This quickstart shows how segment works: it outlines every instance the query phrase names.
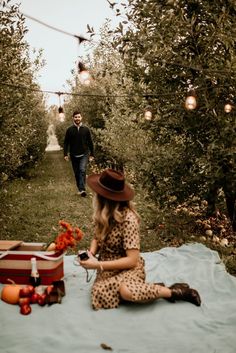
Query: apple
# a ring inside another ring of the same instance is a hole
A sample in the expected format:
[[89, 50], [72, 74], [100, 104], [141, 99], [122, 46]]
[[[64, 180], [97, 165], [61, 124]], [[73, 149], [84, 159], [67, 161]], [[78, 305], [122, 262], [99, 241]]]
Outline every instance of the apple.
[[39, 296], [37, 301], [40, 306], [44, 306], [46, 303], [46, 297], [47, 297], [46, 293], [44, 293], [40, 295]]
[[25, 305], [29, 305], [30, 303], [30, 297], [20, 297], [19, 300], [19, 305], [21, 306]]
[[26, 286], [22, 288], [21, 288], [19, 293], [20, 297], [29, 297], [35, 292], [35, 288], [31, 285], [27, 285], [29, 286]]
[[39, 294], [35, 292], [30, 296], [29, 300], [30, 298], [30, 303], [35, 304], [33, 303], [37, 303], [39, 298], [40, 294]]
[[26, 315], [30, 314], [32, 310], [30, 305], [24, 304], [26, 305], [22, 305], [20, 308], [20, 313], [24, 315]]

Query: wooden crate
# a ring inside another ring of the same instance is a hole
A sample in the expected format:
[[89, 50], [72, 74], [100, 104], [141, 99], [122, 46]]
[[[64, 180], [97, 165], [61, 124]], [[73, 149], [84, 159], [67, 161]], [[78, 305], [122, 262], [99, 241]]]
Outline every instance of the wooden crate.
[[38, 271], [41, 278], [41, 285], [49, 285], [54, 281], [61, 280], [64, 275], [64, 252], [47, 251], [43, 251], [44, 243], [33, 243], [17, 242], [17, 241], [7, 244], [7, 241], [0, 241], [0, 283], [8, 283], [7, 279], [9, 278], [18, 284], [29, 284], [29, 279], [31, 272], [31, 258], [35, 257], [36, 259]]

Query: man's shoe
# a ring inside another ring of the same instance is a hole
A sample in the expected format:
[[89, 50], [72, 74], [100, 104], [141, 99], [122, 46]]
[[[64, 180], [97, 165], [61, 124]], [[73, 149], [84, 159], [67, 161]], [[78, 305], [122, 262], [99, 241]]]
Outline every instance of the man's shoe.
[[87, 191], [84, 190], [80, 191], [81, 198], [82, 197], [86, 197], [86, 192]]

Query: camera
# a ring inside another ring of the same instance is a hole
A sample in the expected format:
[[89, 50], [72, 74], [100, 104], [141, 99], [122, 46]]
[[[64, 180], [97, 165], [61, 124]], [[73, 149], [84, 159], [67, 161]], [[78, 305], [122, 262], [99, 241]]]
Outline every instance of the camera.
[[78, 255], [79, 259], [83, 261], [89, 259], [89, 255], [88, 255], [87, 251], [82, 251], [84, 252], [79, 252]]

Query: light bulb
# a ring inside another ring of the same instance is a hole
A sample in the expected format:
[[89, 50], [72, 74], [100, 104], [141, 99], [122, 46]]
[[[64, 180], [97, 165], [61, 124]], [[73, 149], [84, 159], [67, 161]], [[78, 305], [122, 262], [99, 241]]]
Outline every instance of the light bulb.
[[83, 83], [83, 84], [88, 86], [89, 85], [91, 84], [91, 80], [90, 79], [86, 79]]
[[59, 118], [60, 122], [64, 122], [65, 118], [65, 114], [63, 113], [59, 113]]
[[63, 122], [65, 120], [65, 116], [64, 111], [62, 106], [59, 106], [58, 110], [59, 116], [60, 123], [61, 122]]
[[232, 109], [232, 105], [228, 103], [226, 105], [225, 103], [224, 110], [226, 113], [230, 113]]
[[196, 99], [195, 97], [191, 95], [192, 96], [188, 96], [185, 101], [185, 108], [189, 110], [192, 110], [196, 108], [197, 104]]
[[86, 70], [79, 73], [80, 80], [84, 82], [85, 81], [89, 79], [90, 79], [90, 75], [88, 71]]
[[152, 112], [150, 110], [146, 110], [144, 114], [144, 117], [146, 121], [147, 119], [149, 122], [152, 118]]
[[79, 79], [82, 84], [89, 85], [91, 80], [91, 76], [89, 72], [85, 67], [85, 65], [81, 62], [78, 63], [78, 67], [79, 75], [78, 73]]

